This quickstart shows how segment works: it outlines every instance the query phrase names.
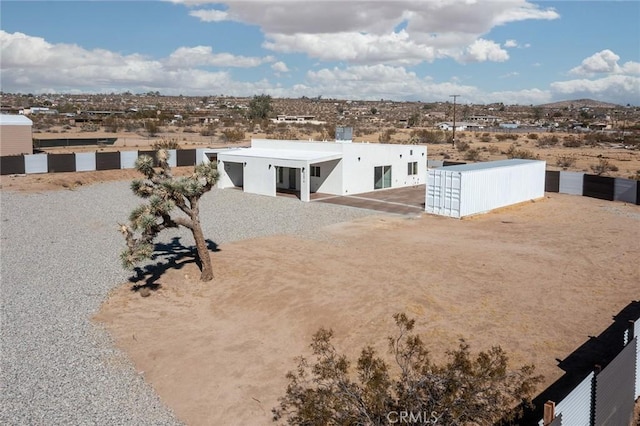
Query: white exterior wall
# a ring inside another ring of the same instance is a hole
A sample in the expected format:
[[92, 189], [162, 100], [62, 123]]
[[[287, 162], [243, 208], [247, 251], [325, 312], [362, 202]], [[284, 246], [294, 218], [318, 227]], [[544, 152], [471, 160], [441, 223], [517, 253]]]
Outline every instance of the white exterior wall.
[[[271, 158], [251, 156], [249, 150], [246, 156], [236, 149], [231, 156], [218, 151], [220, 177], [218, 184], [219, 188], [238, 186], [238, 182], [242, 180], [246, 192], [268, 195], [276, 195], [276, 188], [289, 188], [289, 170], [285, 169], [282, 183], [277, 183], [277, 167], [296, 169], [296, 189], [300, 190], [302, 201], [308, 201], [308, 192], [318, 192], [336, 195], [348, 195], [374, 191], [374, 167], [379, 166], [391, 166], [392, 174], [391, 188], [424, 184], [426, 180], [426, 146], [381, 144], [310, 142], [256, 139], [252, 141], [252, 149], [283, 150], [282, 159], [279, 154]], [[294, 159], [288, 159], [287, 154], [297, 152], [326, 152], [328, 157], [340, 152], [343, 158], [314, 162], [309, 160], [295, 159], [296, 155], [289, 154]], [[243, 178], [234, 174], [237, 169], [230, 167], [230, 163], [242, 163]], [[417, 162], [416, 174], [408, 175], [408, 166], [409, 162]], [[320, 177], [311, 176], [311, 166], [320, 167]]]
[[468, 166], [477, 168], [466, 171], [464, 166], [453, 166], [430, 170], [426, 193], [425, 210], [430, 213], [459, 218], [466, 216], [488, 212], [494, 209], [534, 199], [543, 198], [544, 192], [546, 163], [541, 161], [513, 160], [510, 164], [508, 160]]
[[342, 194], [343, 168], [343, 159], [336, 160], [332, 160], [315, 164], [313, 165], [320, 167], [320, 177], [310, 177], [310, 188], [311, 192], [317, 192], [338, 195]]
[[[341, 195], [348, 195], [374, 191], [374, 167], [391, 165], [392, 188], [424, 184], [426, 180], [426, 146], [379, 144], [351, 143], [343, 145], [343, 186]], [[408, 162], [418, 162], [417, 175], [408, 176]]]

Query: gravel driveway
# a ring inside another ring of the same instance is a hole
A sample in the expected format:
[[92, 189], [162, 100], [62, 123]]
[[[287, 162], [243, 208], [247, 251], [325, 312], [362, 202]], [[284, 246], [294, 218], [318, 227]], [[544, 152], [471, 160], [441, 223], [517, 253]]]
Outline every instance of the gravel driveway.
[[[127, 280], [131, 274], [121, 268], [118, 256], [125, 243], [117, 230], [117, 223], [125, 221], [129, 212], [140, 201], [131, 194], [127, 182], [110, 182], [74, 190], [54, 191], [30, 194], [1, 191], [0, 258], [0, 424], [7, 425], [148, 425], [181, 424], [136, 372], [126, 357], [113, 347], [108, 333], [89, 321], [112, 288]], [[214, 190], [202, 198], [201, 209], [205, 236], [218, 244], [277, 233], [287, 233], [311, 236], [319, 227], [377, 213], [371, 211], [321, 203], [304, 203], [294, 199], [257, 196], [234, 190]], [[168, 242], [177, 235], [185, 246], [193, 245], [191, 235], [183, 232], [165, 232], [159, 242]]]

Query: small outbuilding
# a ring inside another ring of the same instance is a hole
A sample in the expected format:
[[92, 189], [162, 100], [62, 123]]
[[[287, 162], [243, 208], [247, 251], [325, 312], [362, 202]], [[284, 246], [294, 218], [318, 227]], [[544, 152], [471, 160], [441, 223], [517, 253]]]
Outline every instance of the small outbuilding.
[[33, 123], [30, 119], [23, 115], [16, 115], [0, 114], [0, 156], [8, 156], [26, 154], [33, 154], [32, 127]]
[[498, 161], [450, 166], [429, 170], [427, 179], [425, 211], [433, 214], [458, 218], [488, 212], [494, 209], [544, 197], [546, 162], [535, 160], [512, 159]]

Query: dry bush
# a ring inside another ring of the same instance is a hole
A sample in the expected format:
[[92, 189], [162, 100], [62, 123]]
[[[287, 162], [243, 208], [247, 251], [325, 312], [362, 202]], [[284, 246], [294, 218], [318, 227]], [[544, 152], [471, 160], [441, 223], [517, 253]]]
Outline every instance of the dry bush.
[[590, 169], [594, 172], [593, 173], [599, 176], [607, 173], [611, 171], [615, 172], [619, 170], [618, 167], [610, 163], [608, 160], [604, 159], [600, 159], [598, 163], [590, 165]]
[[539, 135], [535, 133], [531, 133], [527, 135], [527, 138], [531, 140], [537, 140], [539, 137]]
[[515, 141], [519, 139], [519, 135], [512, 133], [498, 133], [500, 134], [496, 134], [495, 137], [498, 141], [513, 140]]
[[576, 162], [576, 158], [572, 155], [558, 155], [556, 161], [557, 166], [561, 167], [566, 170], [567, 168], [572, 167], [574, 166]]
[[539, 159], [539, 156], [529, 150], [523, 149], [518, 149], [515, 145], [511, 145], [505, 154], [506, 154], [509, 159]]
[[391, 143], [392, 141], [392, 136], [397, 132], [395, 128], [388, 128], [390, 129], [385, 129], [379, 136], [378, 141], [381, 143]]
[[554, 136], [548, 136], [548, 135], [542, 137], [538, 139], [537, 144], [538, 147], [543, 148], [548, 147], [555, 146], [558, 144], [559, 140], [557, 136], [553, 135]]
[[500, 151], [498, 147], [494, 145], [490, 145], [488, 148], [488, 151], [489, 153], [494, 155], [499, 153]]
[[421, 144], [439, 144], [446, 143], [446, 136], [444, 131], [438, 130], [432, 131], [425, 129], [419, 129], [417, 130], [412, 130], [410, 134], [410, 140], [414, 141]]
[[245, 132], [241, 129], [226, 129], [222, 131], [222, 139], [226, 142], [237, 142], [245, 139]]
[[180, 147], [178, 140], [175, 138], [164, 138], [159, 141], [153, 143], [152, 146], [153, 150], [158, 150], [163, 149], [167, 150], [176, 149], [181, 149], [181, 145]]
[[463, 152], [469, 149], [470, 147], [469, 143], [468, 143], [465, 141], [456, 141], [456, 149], [461, 152]]
[[582, 138], [571, 135], [565, 137], [564, 136], [562, 145], [565, 147], [574, 148], [582, 147], [583, 143]]
[[468, 150], [467, 150], [465, 154], [464, 159], [468, 161], [480, 161], [481, 159], [480, 151], [476, 149], [472, 148]]

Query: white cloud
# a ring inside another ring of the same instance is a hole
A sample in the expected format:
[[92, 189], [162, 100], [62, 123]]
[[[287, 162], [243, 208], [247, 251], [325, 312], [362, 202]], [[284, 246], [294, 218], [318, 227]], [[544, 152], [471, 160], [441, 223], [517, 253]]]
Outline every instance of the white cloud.
[[640, 96], [640, 77], [620, 75], [616, 74], [593, 80], [587, 79], [580, 79], [551, 83], [551, 89], [560, 97], [565, 99], [578, 98], [591, 98], [625, 105], [628, 103], [636, 105]]
[[581, 65], [570, 70], [570, 73], [576, 75], [591, 75], [601, 73], [617, 73], [621, 70], [617, 62], [620, 58], [619, 56], [607, 48], [583, 60]]
[[[101, 49], [88, 50], [73, 44], [52, 44], [39, 37], [34, 37], [19, 33], [10, 33], [0, 30], [0, 57], [3, 90], [10, 91], [43, 93], [54, 88], [59, 92], [106, 92], [130, 90], [135, 91], [157, 90], [167, 94], [237, 93], [241, 95], [253, 95], [264, 82], [248, 83], [233, 81], [228, 73], [223, 71], [209, 71], [192, 68], [199, 65], [212, 65], [237, 66], [244, 61], [246, 66], [274, 61], [273, 57], [257, 58], [247, 58], [226, 54], [212, 54], [210, 48], [202, 46], [178, 49], [166, 60], [155, 60], [139, 55], [123, 55]], [[182, 67], [176, 67], [174, 62], [180, 60], [185, 61]]]
[[221, 22], [229, 19], [229, 15], [227, 12], [213, 9], [208, 10], [204, 10], [194, 10], [189, 13], [190, 16], [196, 17], [205, 22]]
[[279, 73], [285, 73], [289, 72], [289, 70], [287, 66], [284, 62], [280, 61], [273, 63], [271, 67], [273, 70]]
[[467, 48], [464, 54], [460, 58], [461, 61], [466, 62], [482, 62], [486, 61], [503, 62], [509, 59], [508, 53], [500, 47], [500, 45], [492, 41], [482, 39], [478, 39], [469, 46]]
[[[495, 43], [481, 38], [496, 26], [524, 20], [551, 20], [560, 17], [553, 8], [542, 8], [525, 0], [505, 0], [489, 2], [443, 0], [423, 1], [360, 1], [338, 2], [329, 1], [309, 2], [281, 0], [277, 1], [266, 0], [262, 1], [226, 1], [227, 11], [200, 9], [190, 14], [206, 21], [232, 20], [258, 26], [265, 34], [266, 40], [262, 47], [278, 52], [306, 54], [310, 57], [326, 61], [345, 61], [358, 64], [390, 63], [408, 65], [444, 57], [451, 57], [464, 62], [475, 61], [506, 61], [509, 55]], [[395, 31], [400, 26], [404, 29]]]
[[227, 53], [223, 53], [213, 54], [211, 46], [196, 46], [194, 47], [182, 47], [177, 49], [166, 59], [166, 65], [172, 68], [185, 68], [203, 66], [234, 67], [245, 68], [256, 67], [264, 63], [273, 61], [274, 59], [271, 55], [263, 58], [238, 56]]
[[508, 40], [504, 43], [504, 47], [507, 48], [511, 48], [518, 47], [518, 44], [516, 40]]

